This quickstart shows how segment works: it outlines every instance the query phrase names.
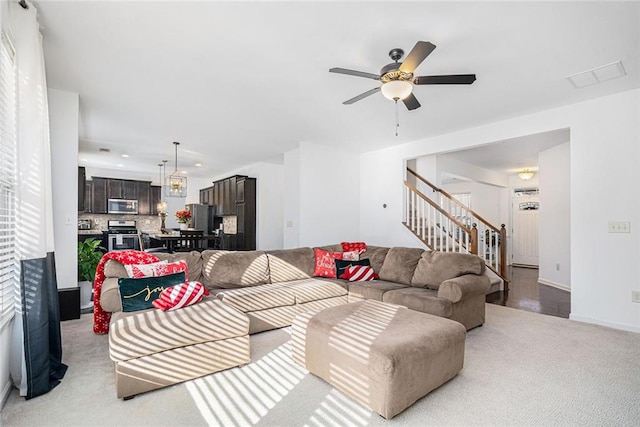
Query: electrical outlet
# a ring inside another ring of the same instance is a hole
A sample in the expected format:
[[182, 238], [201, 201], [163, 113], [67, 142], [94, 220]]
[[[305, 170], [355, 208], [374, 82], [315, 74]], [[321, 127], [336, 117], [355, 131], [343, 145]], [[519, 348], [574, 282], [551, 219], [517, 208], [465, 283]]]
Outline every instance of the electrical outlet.
[[632, 291], [632, 302], [639, 303], [640, 303], [640, 291]]
[[630, 233], [630, 222], [618, 221], [610, 221], [608, 224], [608, 232], [611, 233]]
[[145, 224], [150, 224], [151, 222], [148, 218], [146, 221], [145, 219]]
[[293, 226], [293, 221], [291, 220], [287, 220], [286, 223], [286, 227], [288, 228], [292, 228]]

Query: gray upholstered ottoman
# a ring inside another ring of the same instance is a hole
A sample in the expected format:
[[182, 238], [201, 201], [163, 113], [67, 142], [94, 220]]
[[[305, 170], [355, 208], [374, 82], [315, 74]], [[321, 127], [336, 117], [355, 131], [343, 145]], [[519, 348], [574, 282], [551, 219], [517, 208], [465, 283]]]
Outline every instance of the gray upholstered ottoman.
[[298, 315], [292, 323], [292, 343], [293, 357], [296, 362], [359, 402], [388, 419], [398, 414], [428, 393], [454, 377], [463, 367], [466, 330], [460, 323], [439, 317], [411, 310], [404, 307], [372, 300], [364, 301], [328, 308], [319, 312], [309, 312]]

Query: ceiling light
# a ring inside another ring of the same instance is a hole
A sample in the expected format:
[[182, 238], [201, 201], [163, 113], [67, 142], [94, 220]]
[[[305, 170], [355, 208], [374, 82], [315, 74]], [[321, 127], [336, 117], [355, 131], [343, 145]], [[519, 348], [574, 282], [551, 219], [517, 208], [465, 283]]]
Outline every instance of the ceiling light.
[[410, 82], [402, 80], [393, 80], [382, 85], [381, 90], [382, 93], [387, 99], [396, 101], [405, 99], [411, 94], [412, 90], [412, 85]]
[[121, 157], [124, 158], [129, 158], [129, 155], [127, 154], [121, 154]]
[[523, 180], [525, 180], [525, 181], [530, 179], [534, 176], [534, 172], [533, 172], [528, 169], [525, 169], [518, 173], [518, 177]]
[[200, 167], [203, 165], [200, 163], [195, 163], [194, 166], [196, 167]]
[[167, 197], [187, 197], [187, 177], [182, 176], [178, 173], [177, 162], [177, 151], [179, 142], [173, 142], [175, 149], [175, 168], [173, 173], [167, 178], [165, 183], [166, 193], [165, 193]]
[[124, 165], [122, 164], [117, 164], [117, 167], [124, 167]]
[[184, 170], [180, 172], [183, 174], [187, 174], [189, 172]]

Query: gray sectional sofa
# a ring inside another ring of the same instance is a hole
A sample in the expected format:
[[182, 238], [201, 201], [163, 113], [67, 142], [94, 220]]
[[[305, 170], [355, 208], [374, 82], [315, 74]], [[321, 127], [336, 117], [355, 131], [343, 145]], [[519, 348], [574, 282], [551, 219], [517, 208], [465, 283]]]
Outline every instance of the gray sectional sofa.
[[[298, 314], [325, 309], [363, 300], [375, 300], [405, 306], [410, 309], [454, 320], [462, 324], [467, 330], [482, 325], [485, 318], [485, 295], [490, 285], [483, 260], [475, 255], [433, 252], [415, 248], [369, 246], [359, 259], [367, 259], [381, 279], [371, 282], [350, 282], [343, 280], [314, 277], [315, 257], [313, 248], [299, 248], [286, 250], [233, 252], [216, 250], [171, 254], [158, 253], [156, 257], [170, 262], [183, 259], [188, 264], [188, 279], [201, 281], [212, 294], [197, 304], [174, 311], [164, 312], [154, 309], [123, 313], [117, 279], [127, 277], [125, 266], [113, 260], [107, 261], [100, 299], [101, 308], [112, 313], [109, 332], [110, 356], [115, 363], [117, 397], [128, 398], [140, 393], [244, 364], [249, 362], [249, 334], [289, 326]], [[321, 248], [332, 251], [342, 251], [339, 244]]]
[[[215, 297], [249, 316], [251, 333], [289, 326], [294, 316], [302, 312], [366, 299], [370, 299], [402, 305], [411, 309], [459, 321], [469, 330], [484, 323], [485, 294], [489, 287], [483, 260], [475, 255], [426, 251], [419, 248], [369, 246], [359, 259], [369, 259], [372, 267], [380, 275], [380, 280], [369, 282], [349, 282], [345, 280], [313, 277], [315, 260], [313, 248], [302, 248], [267, 251], [237, 251], [206, 250], [201, 253], [196, 252], [169, 254], [155, 254], [162, 260], [175, 261], [183, 258], [188, 264], [189, 280], [201, 281]], [[127, 277], [124, 266], [110, 259], [105, 266], [106, 279], [102, 287], [101, 304], [105, 312], [120, 313], [122, 309], [118, 287], [118, 278]], [[326, 250], [341, 252], [341, 244], [321, 247]]]

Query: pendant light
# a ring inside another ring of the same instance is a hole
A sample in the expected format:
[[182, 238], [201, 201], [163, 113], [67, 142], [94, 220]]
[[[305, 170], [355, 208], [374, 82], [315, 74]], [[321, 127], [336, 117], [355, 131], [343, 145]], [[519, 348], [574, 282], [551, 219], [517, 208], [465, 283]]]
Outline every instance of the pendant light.
[[179, 142], [173, 142], [175, 149], [175, 169], [173, 173], [167, 178], [165, 183], [166, 189], [165, 195], [168, 197], [187, 197], [187, 177], [183, 176], [178, 173], [177, 160], [177, 151]]

